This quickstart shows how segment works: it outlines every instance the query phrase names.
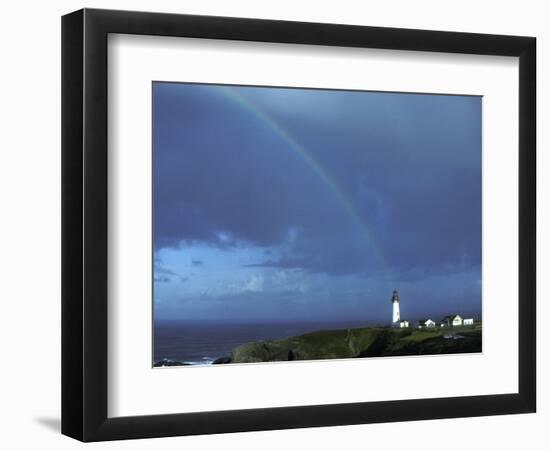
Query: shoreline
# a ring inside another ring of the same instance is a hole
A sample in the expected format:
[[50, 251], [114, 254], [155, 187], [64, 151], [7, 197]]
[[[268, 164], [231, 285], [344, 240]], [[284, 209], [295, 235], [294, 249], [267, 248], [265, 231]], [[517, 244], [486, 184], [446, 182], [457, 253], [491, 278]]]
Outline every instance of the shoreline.
[[179, 361], [165, 358], [154, 362], [153, 367], [203, 366], [224, 364], [308, 360], [345, 359], [354, 358], [472, 353], [480, 353], [482, 349], [482, 324], [478, 321], [475, 325], [426, 328], [402, 328], [380, 327], [350, 328], [320, 330], [281, 339], [256, 341], [243, 344], [233, 348], [230, 354], [219, 357], [202, 357], [206, 362]]

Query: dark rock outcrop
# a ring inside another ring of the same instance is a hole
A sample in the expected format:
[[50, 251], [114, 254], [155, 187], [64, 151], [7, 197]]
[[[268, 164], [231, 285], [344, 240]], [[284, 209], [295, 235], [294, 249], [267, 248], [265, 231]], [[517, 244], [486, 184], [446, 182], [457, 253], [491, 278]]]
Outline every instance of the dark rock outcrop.
[[227, 364], [232, 362], [232, 360], [230, 356], [226, 356], [218, 358], [211, 363], [213, 364]]

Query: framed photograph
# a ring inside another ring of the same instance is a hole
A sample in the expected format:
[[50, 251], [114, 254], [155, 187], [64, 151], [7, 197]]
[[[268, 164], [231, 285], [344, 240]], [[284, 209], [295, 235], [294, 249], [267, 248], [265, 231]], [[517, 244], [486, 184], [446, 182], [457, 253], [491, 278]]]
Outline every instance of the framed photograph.
[[84, 9], [62, 17], [62, 242], [62, 433], [83, 441], [93, 441], [536, 412], [536, 104], [536, 38], [342, 25]]

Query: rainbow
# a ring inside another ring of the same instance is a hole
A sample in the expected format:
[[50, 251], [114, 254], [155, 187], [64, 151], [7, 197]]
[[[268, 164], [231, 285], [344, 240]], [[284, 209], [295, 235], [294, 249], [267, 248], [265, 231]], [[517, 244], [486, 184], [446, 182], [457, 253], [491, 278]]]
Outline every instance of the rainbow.
[[274, 132], [283, 141], [300, 156], [310, 170], [314, 172], [337, 200], [349, 217], [362, 232], [362, 234], [378, 261], [386, 268], [387, 264], [379, 247], [374, 240], [372, 232], [368, 225], [364, 222], [353, 204], [330, 175], [313, 157], [310, 152], [291, 135], [274, 119], [240, 94], [237, 89], [225, 86], [216, 86], [225, 98], [237, 104], [252, 114], [258, 120]]

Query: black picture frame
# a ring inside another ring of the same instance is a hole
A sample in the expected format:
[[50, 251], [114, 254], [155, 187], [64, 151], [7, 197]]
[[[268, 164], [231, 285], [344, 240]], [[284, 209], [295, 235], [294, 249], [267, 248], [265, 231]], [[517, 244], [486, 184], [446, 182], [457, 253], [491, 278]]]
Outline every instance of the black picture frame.
[[[235, 18], [84, 9], [62, 17], [62, 433], [83, 441], [91, 441], [341, 425], [536, 412], [536, 78], [536, 38], [529, 37], [463, 33]], [[108, 418], [107, 413], [108, 384], [107, 379], [107, 232], [107, 38], [109, 33], [185, 37], [385, 49], [510, 56], [519, 57], [519, 286], [518, 294], [519, 328], [519, 393], [492, 395], [270, 408]]]

